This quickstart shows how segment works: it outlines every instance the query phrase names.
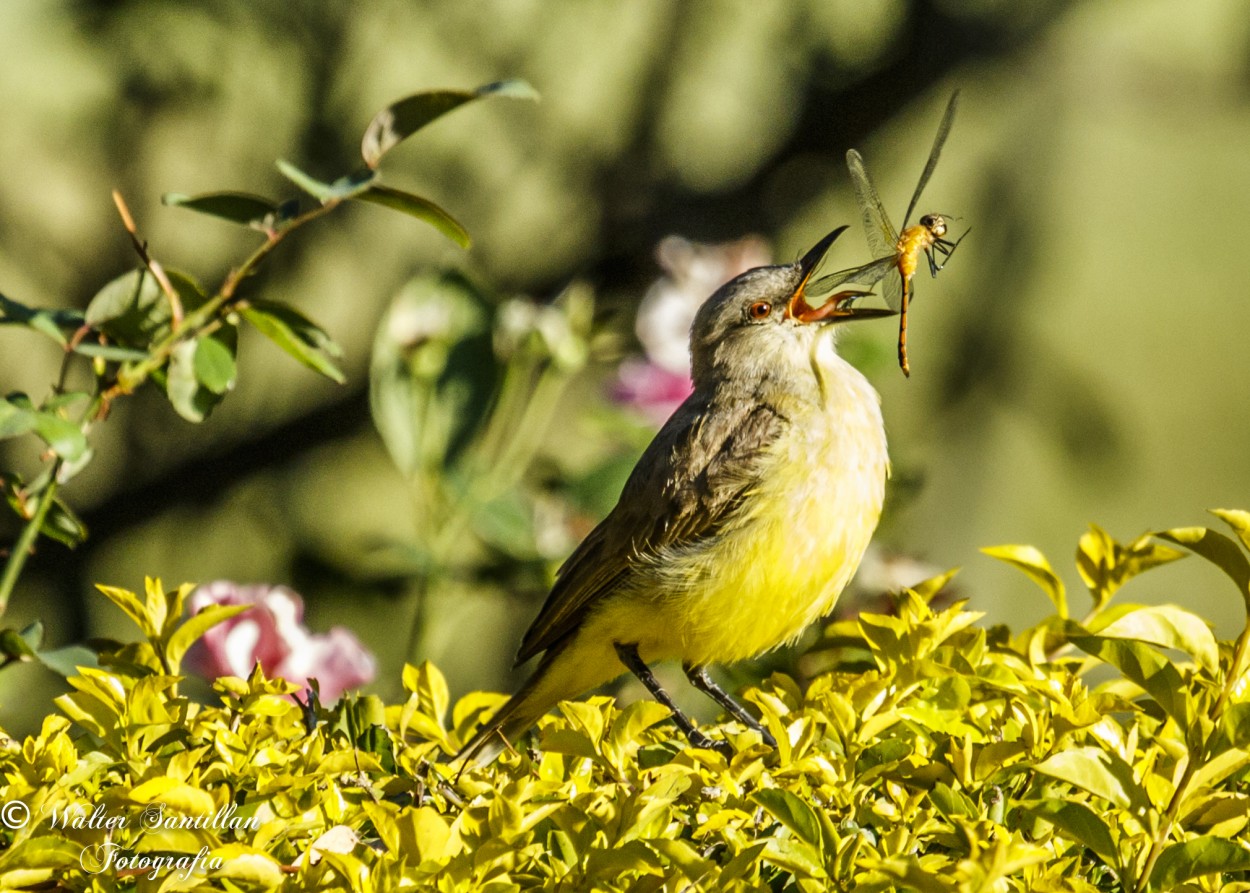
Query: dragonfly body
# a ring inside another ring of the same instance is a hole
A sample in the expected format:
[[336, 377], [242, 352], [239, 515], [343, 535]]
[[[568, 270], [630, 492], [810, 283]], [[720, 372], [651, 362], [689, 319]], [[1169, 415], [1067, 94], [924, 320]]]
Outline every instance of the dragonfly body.
[[[898, 348], [899, 364], [905, 375], [910, 376], [910, 367], [907, 349], [907, 314], [911, 296], [911, 281], [917, 271], [922, 254], [927, 259], [931, 274], [935, 276], [958, 243], [951, 243], [943, 238], [947, 230], [944, 216], [936, 215], [924, 215], [918, 224], [904, 228], [896, 243], [894, 260], [898, 270], [901, 287], [899, 302], [900, 325]], [[942, 253], [942, 262], [937, 261], [936, 253]]]
[[946, 232], [945, 220], [939, 215], [927, 216], [918, 224], [904, 228], [896, 243], [895, 259], [906, 292], [918, 267], [921, 255], [931, 256], [934, 246]]

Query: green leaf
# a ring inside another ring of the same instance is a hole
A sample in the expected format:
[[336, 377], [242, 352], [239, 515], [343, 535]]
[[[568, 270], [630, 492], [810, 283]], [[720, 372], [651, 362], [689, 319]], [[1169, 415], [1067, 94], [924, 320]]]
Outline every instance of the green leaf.
[[36, 620], [29, 624], [20, 631], [20, 635], [26, 644], [30, 649], [37, 650], [43, 646], [45, 635], [45, 628], [43, 622]]
[[916, 594], [926, 604], [930, 603], [938, 594], [942, 592], [959, 572], [961, 568], [954, 568], [945, 572], [917, 583], [907, 588]]
[[133, 592], [115, 587], [96, 584], [96, 588], [126, 614], [140, 629], [147, 638], [154, 639], [159, 635], [159, 630], [149, 615], [146, 607]]
[[934, 786], [929, 795], [931, 800], [941, 814], [948, 819], [958, 816], [966, 818], [977, 818], [979, 813], [972, 801], [962, 792], [953, 789], [945, 783], [939, 782]]
[[[160, 325], [148, 322], [148, 313], [160, 301], [160, 290], [154, 279], [143, 269], [136, 269], [121, 275], [108, 283], [98, 291], [89, 303], [85, 315], [86, 323], [115, 337], [124, 335], [129, 339], [148, 341]], [[143, 340], [135, 337], [140, 334], [144, 335]], [[167, 316], [160, 324], [167, 322]]]
[[519, 80], [510, 80], [485, 85], [471, 91], [440, 90], [418, 93], [397, 101], [376, 114], [367, 127], [362, 139], [361, 150], [362, 157], [369, 168], [376, 168], [383, 155], [395, 146], [431, 122], [466, 103], [486, 97], [504, 97], [537, 101], [539, 95], [529, 84]]
[[776, 788], [766, 788], [756, 792], [751, 799], [762, 807], [800, 839], [819, 851], [823, 845], [820, 822], [813, 808], [801, 798], [787, 790]]
[[422, 712], [436, 720], [441, 729], [450, 705], [450, 694], [446, 680], [440, 670], [427, 660], [416, 666], [406, 663], [402, 673], [402, 679], [405, 689], [417, 695]]
[[11, 628], [0, 630], [0, 655], [7, 659], [2, 663], [32, 659], [35, 655], [35, 648], [26, 639], [23, 635], [16, 630]]
[[605, 742], [618, 754], [623, 754], [627, 746], [637, 741], [645, 730], [663, 721], [671, 716], [671, 710], [654, 700], [644, 699], [630, 703], [613, 719]]
[[1250, 615], [1250, 563], [1245, 554], [1232, 539], [1215, 531], [1200, 527], [1188, 527], [1156, 532], [1155, 536], [1189, 549], [1223, 570], [1236, 585], [1244, 601], [1247, 614]]
[[1221, 753], [1207, 761], [1194, 775], [1191, 790], [1201, 791], [1219, 784], [1228, 778], [1250, 767], [1250, 752], [1237, 746]]
[[1055, 573], [1042, 553], [1034, 547], [1026, 545], [1003, 545], [980, 549], [984, 554], [1010, 564], [1023, 572], [1043, 589], [1054, 605], [1059, 616], [1066, 619], [1069, 615], [1065, 587], [1062, 581]]
[[194, 423], [202, 422], [234, 384], [236, 373], [235, 355], [237, 348], [237, 330], [232, 326], [227, 326], [212, 334], [178, 344], [172, 352], [164, 384], [170, 403], [182, 417]]
[[1195, 792], [1184, 800], [1179, 827], [1201, 834], [1212, 834], [1227, 839], [1244, 829], [1250, 821], [1250, 794], [1227, 792], [1205, 793]]
[[345, 381], [345, 376], [327, 356], [339, 357], [342, 351], [325, 332], [292, 307], [275, 302], [255, 301], [241, 311], [242, 316], [262, 334], [291, 356], [309, 368], [340, 384]]
[[1238, 872], [1250, 870], [1250, 848], [1236, 842], [1213, 836], [1203, 836], [1169, 846], [1160, 854], [1148, 882], [1151, 890], [1168, 891], [1189, 880], [1203, 875], [1221, 872]]
[[1164, 605], [1138, 608], [1118, 617], [1106, 626], [1093, 630], [1100, 636], [1108, 638], [1132, 639], [1182, 651], [1192, 656], [1200, 667], [1214, 678], [1219, 675], [1219, 651], [1217, 641], [1209, 626], [1201, 618], [1176, 606]]
[[1081, 537], [1077, 553], [1077, 566], [1082, 579], [1090, 591], [1096, 611], [1101, 609], [1121, 586], [1144, 571], [1183, 558], [1184, 554], [1153, 541], [1150, 535], [1145, 535], [1126, 545], [1119, 544], [1104, 529], [1092, 524], [1090, 530]]
[[298, 186], [324, 203], [331, 201], [352, 198], [367, 190], [377, 177], [376, 172], [368, 169], [355, 172], [340, 178], [329, 184], [320, 181], [286, 161], [278, 160], [277, 166], [282, 174]]
[[261, 196], [243, 192], [223, 191], [192, 196], [176, 193], [167, 193], [162, 198], [163, 205], [180, 207], [261, 230], [270, 230], [280, 219], [282, 213], [278, 204]]
[[1188, 728], [1192, 712], [1187, 689], [1178, 670], [1168, 659], [1143, 642], [1085, 634], [1077, 624], [1069, 624], [1069, 640], [1082, 650], [1116, 667], [1130, 680], [1142, 688], [1182, 728]]
[[55, 498], [46, 515], [40, 533], [70, 548], [76, 547], [87, 539], [88, 531], [84, 524], [63, 500]]
[[100, 669], [99, 656], [91, 649], [81, 645], [70, 645], [61, 648], [37, 653], [36, 658], [49, 669], [61, 676], [67, 678], [77, 675], [83, 667], [94, 669]]
[[[88, 305], [85, 316], [86, 323], [120, 344], [134, 348], [142, 348], [169, 333], [172, 314], [169, 300], [153, 277], [144, 269], [140, 268], [121, 275], [104, 286], [92, 299]], [[175, 270], [166, 270], [166, 275], [178, 296], [184, 310], [189, 311], [199, 307], [206, 299], [202, 289], [192, 278]]]
[[187, 341], [177, 345], [171, 353], [167, 372], [164, 381], [164, 388], [171, 404], [181, 417], [193, 423], [202, 422], [211, 409], [212, 399], [217, 396], [200, 388], [194, 372], [194, 357], [197, 345], [195, 341]]
[[218, 395], [223, 395], [233, 388], [236, 379], [237, 369], [235, 358], [234, 327], [228, 327], [211, 336], [197, 340], [194, 361], [195, 377], [204, 388]]
[[286, 161], [280, 159], [275, 163], [282, 174], [306, 192], [324, 202], [328, 199], [332, 189], [330, 184], [320, 181]]
[[1076, 801], [1056, 799], [1049, 799], [1026, 809], [1030, 814], [1053, 824], [1066, 837], [1088, 848], [1113, 867], [1119, 868], [1119, 856], [1108, 825], [1097, 813], [1084, 804]]
[[500, 372], [492, 346], [488, 322], [489, 302], [486, 296], [458, 272], [421, 277], [411, 280], [392, 302], [380, 324], [374, 343], [370, 369], [370, 405], [372, 418], [395, 465], [408, 477], [420, 470], [441, 469], [457, 460], [489, 410]]
[[208, 605], [181, 623], [169, 638], [164, 650], [172, 672], [178, 674], [182, 659], [188, 649], [212, 627], [255, 607], [249, 603], [241, 605]]
[[79, 425], [50, 412], [35, 412], [34, 418], [33, 432], [41, 439], [59, 456], [67, 461], [72, 462], [82, 457], [88, 451], [88, 443]]
[[375, 171], [364, 169], [341, 177], [330, 184], [330, 199], [348, 199], [359, 195], [368, 190], [375, 182], [378, 176]]
[[1228, 705], [1221, 718], [1221, 723], [1223, 727], [1231, 745], [1236, 748], [1244, 748], [1250, 745], [1250, 702], [1242, 702]]
[[444, 209], [427, 199], [396, 189], [375, 184], [353, 197], [357, 200], [364, 201], [393, 209], [428, 223], [462, 248], [467, 249], [471, 244], [471, 239], [466, 229]]
[[9, 398], [0, 399], [0, 439], [12, 438], [23, 435], [33, 430], [36, 422], [35, 413], [30, 409], [28, 400], [22, 400], [20, 406]]
[[1054, 754], [1034, 767], [1037, 772], [1059, 779], [1117, 806], [1129, 810], [1138, 817], [1144, 816], [1150, 807], [1149, 798], [1134, 777], [1132, 770], [1118, 755], [1095, 747], [1079, 747]]
[[1231, 527], [1246, 549], [1250, 551], [1250, 512], [1241, 510], [1215, 509], [1210, 512], [1222, 520]]
[[471, 522], [474, 533], [485, 543], [505, 554], [523, 561], [531, 561], [541, 558], [535, 539], [535, 528], [532, 504], [523, 492], [512, 489], [495, 498], [478, 505], [471, 515]]
[[80, 342], [73, 347], [73, 352], [83, 356], [96, 357], [112, 362], [123, 362], [142, 361], [148, 357], [148, 353], [144, 350], [87, 342]]
[[70, 310], [51, 310], [27, 307], [0, 294], [0, 325], [7, 324], [23, 325], [51, 338], [63, 347], [69, 343], [63, 330], [74, 330], [83, 325], [84, 320], [81, 312]]
[[63, 837], [51, 835], [41, 835], [16, 841], [0, 855], [0, 872], [15, 872], [48, 869], [59, 872], [74, 870], [82, 871], [84, 851], [83, 843], [68, 840]]

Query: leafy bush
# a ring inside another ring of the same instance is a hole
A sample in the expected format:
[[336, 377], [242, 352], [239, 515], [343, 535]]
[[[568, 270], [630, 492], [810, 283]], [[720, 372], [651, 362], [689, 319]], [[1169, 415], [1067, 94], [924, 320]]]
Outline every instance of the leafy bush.
[[[829, 627], [816, 656], [829, 668], [805, 688], [779, 674], [745, 693], [779, 743], [775, 751], [735, 721], [716, 727], [738, 751], [733, 760], [689, 747], [650, 700], [618, 707], [607, 697], [567, 703], [540, 724], [535, 744], [483, 768], [445, 762], [501, 696], [475, 693], [451, 706], [443, 677], [430, 664], [405, 669], [406, 703], [384, 707], [376, 698], [346, 699], [333, 708], [289, 698], [296, 686], [253, 675], [218, 679], [219, 705], [203, 707], [180, 694], [180, 662], [188, 646], [232, 607], [182, 618], [188, 586], [169, 593], [150, 580], [144, 598], [109, 587], [101, 590], [140, 625], [144, 640], [105, 653], [100, 669], [83, 668], [36, 736], [4, 742], [0, 886], [83, 890], [478, 889], [1066, 891], [1250, 890], [1250, 697], [1250, 623], [1235, 642], [1218, 642], [1202, 619], [1175, 606], [1111, 605], [1116, 590], [1137, 573], [1183, 556], [1179, 544], [1216, 564], [1231, 578], [1250, 611], [1250, 561], [1236, 540], [1208, 528], [1175, 529], [1120, 545], [1096, 528], [1080, 540], [1077, 566], [1093, 605], [1079, 622], [1072, 619], [1063, 584], [1040, 553], [1023, 546], [987, 550], [1024, 570], [1054, 601], [1055, 615], [1023, 632], [981, 627], [963, 603], [940, 609], [929, 604], [950, 575], [903, 592], [894, 615], [867, 615]], [[1250, 512], [1217, 512], [1250, 550]]]
[[[73, 547], [85, 540], [88, 532], [59, 491], [92, 461], [91, 432], [107, 420], [114, 404], [150, 384], [160, 389], [183, 420], [200, 424], [236, 385], [239, 328], [247, 324], [304, 366], [336, 382], [346, 380], [336, 361], [342, 351], [325, 331], [292, 305], [255, 298], [243, 285], [262, 268], [280, 244], [301, 228], [355, 201], [389, 208], [427, 223], [462, 248], [471, 243], [466, 229], [448, 212], [430, 200], [384, 184], [380, 164], [385, 154], [421, 129], [463, 105], [489, 97], [538, 98], [534, 90], [522, 81], [501, 81], [469, 91], [445, 90], [419, 92], [391, 104], [374, 115], [362, 136], [360, 152], [363, 165], [326, 184], [286, 161], [276, 162], [281, 174], [315, 201], [297, 198], [278, 201], [250, 193], [221, 191], [194, 196], [166, 193], [163, 202], [256, 230], [264, 240], [222, 279], [216, 290], [205, 290], [191, 275], [168, 268], [150, 253], [120, 192], [112, 194], [140, 264], [102, 287], [82, 311], [30, 307], [0, 294], [0, 323], [51, 340], [64, 352], [58, 375], [43, 401], [18, 392], [0, 396], [0, 441], [19, 437], [40, 444], [39, 473], [30, 478], [0, 467], [0, 490], [20, 523], [14, 546], [0, 554], [0, 616], [4, 613], [28, 558], [42, 537]], [[17, 630], [0, 631], [0, 666], [23, 655], [25, 650], [3, 650], [19, 637]], [[37, 650], [43, 632], [30, 627], [19, 635]], [[85, 372], [88, 383], [82, 391], [71, 386]], [[44, 662], [56, 670], [57, 655]]]

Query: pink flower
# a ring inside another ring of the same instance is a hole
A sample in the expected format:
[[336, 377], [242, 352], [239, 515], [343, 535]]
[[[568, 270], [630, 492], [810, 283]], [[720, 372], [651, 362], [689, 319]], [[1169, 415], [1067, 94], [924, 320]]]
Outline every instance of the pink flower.
[[188, 614], [194, 614], [211, 604], [233, 605], [248, 604], [256, 606], [211, 628], [188, 652], [185, 665], [198, 674], [210, 679], [226, 675], [248, 677], [257, 661], [270, 678], [280, 677], [307, 688], [308, 678], [318, 679], [322, 701], [336, 701], [346, 689], [370, 682], [376, 674], [376, 660], [351, 631], [336, 626], [326, 634], [313, 634], [303, 623], [304, 604], [300, 596], [285, 586], [255, 585], [243, 586], [227, 581], [218, 581], [201, 586], [187, 599]]
[[617, 380], [611, 389], [612, 397], [616, 402], [633, 406], [656, 425], [662, 425], [693, 390], [689, 372], [675, 373], [643, 359], [630, 357], [623, 361], [617, 371]]
[[636, 324], [636, 332], [646, 354], [645, 360], [630, 357], [621, 364], [612, 394], [616, 401], [636, 408], [657, 424], [661, 424], [691, 392], [688, 345], [689, 331], [698, 307], [721, 285], [745, 271], [771, 262], [770, 252], [762, 238], [750, 236], [735, 242], [712, 245], [694, 243], [678, 236], [667, 236], [656, 248], [657, 262], [666, 273], [652, 285], [640, 304]]

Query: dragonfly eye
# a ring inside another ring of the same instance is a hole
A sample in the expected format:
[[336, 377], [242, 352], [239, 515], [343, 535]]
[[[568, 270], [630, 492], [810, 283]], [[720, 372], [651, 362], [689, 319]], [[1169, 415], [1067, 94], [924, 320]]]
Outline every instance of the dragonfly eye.
[[749, 317], [753, 320], [759, 321], [765, 319], [770, 315], [772, 308], [771, 303], [764, 301], [757, 301], [749, 306], [748, 311]]
[[926, 215], [920, 219], [921, 225], [926, 227], [935, 237], [941, 238], [946, 234], [947, 230], [946, 222], [943, 216], [939, 215]]

